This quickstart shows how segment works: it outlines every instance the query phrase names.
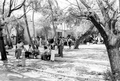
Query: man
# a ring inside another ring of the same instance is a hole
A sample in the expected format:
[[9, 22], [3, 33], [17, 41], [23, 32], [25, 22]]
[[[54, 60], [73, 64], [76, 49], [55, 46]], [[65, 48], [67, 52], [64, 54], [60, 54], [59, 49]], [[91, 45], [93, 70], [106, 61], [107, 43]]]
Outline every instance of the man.
[[60, 37], [58, 41], [58, 53], [60, 57], [63, 57], [63, 51], [64, 43], [62, 37]]

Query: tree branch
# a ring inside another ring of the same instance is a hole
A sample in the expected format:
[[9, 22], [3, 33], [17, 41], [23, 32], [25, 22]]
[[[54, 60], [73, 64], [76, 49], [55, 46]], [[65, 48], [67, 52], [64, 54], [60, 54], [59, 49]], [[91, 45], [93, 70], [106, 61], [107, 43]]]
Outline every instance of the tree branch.
[[18, 18], [17, 18], [13, 15], [15, 18], [16, 19], [11, 21], [14, 21], [19, 20], [25, 16], [25, 14], [27, 14], [31, 9], [27, 11], [22, 15]]
[[108, 1], [108, 0], [107, 1], [105, 0], [106, 1], [103, 0], [107, 5], [109, 9], [112, 9], [110, 10], [115, 11], [112, 6], [113, 6], [116, 1], [117, 0], [113, 0], [110, 4]]
[[3, 6], [2, 9], [3, 7], [2, 11], [2, 15], [4, 15], [5, 6], [6, 0], [4, 0], [3, 2]]
[[75, 45], [74, 49], [77, 49], [79, 44], [90, 35], [91, 35], [92, 31], [93, 32], [94, 27], [93, 23], [90, 27], [81, 37], [77, 39], [75, 44], [78, 44], [76, 45]]
[[58, 9], [59, 6], [57, 0], [54, 0], [57, 6]]
[[76, 2], [78, 6], [79, 11], [81, 12], [81, 9], [77, 0], [76, 1]]
[[53, 15], [53, 11], [52, 6], [49, 0], [48, 1], [48, 3], [50, 7], [52, 18], [52, 23], [55, 35], [53, 36], [56, 37], [56, 29], [54, 23]]
[[21, 8], [25, 2], [27, 0], [24, 0], [21, 4], [13, 8], [11, 11], [17, 10]]
[[26, 13], [25, 2], [23, 5], [23, 10], [25, 15], [24, 14], [24, 18], [27, 30], [28, 35], [33, 48], [34, 50], [35, 48], [34, 44], [33, 46], [32, 37], [31, 39], [29, 28], [27, 19], [27, 15], [25, 13]]
[[65, 1], [69, 2], [72, 6], [73, 5], [78, 7], [79, 6], [72, 3], [68, 0]]
[[110, 19], [109, 14], [107, 12], [106, 8], [104, 6], [102, 1], [101, 0], [97, 0], [97, 3], [100, 9], [105, 21], [104, 23], [105, 25], [107, 21], [108, 22]]
[[9, 12], [7, 17], [10, 17], [11, 13], [12, 4], [12, 0], [10, 0], [9, 7]]
[[111, 30], [116, 36], [117, 34], [117, 30], [115, 28], [116, 23], [118, 20], [116, 18], [114, 21], [113, 19], [112, 26], [112, 30]]
[[88, 10], [92, 8], [87, 4], [86, 4], [84, 0], [80, 0], [81, 2]]
[[9, 13], [7, 17], [10, 17], [11, 13], [16, 10], [20, 9], [22, 7], [26, 0], [24, 0], [21, 4], [17, 6], [12, 9], [13, 1], [14, 0], [10, 0]]
[[95, 20], [93, 16], [88, 17], [92, 20], [91, 21], [96, 27], [99, 31], [104, 40], [107, 40], [108, 38], [108, 37], [105, 31], [101, 25]]

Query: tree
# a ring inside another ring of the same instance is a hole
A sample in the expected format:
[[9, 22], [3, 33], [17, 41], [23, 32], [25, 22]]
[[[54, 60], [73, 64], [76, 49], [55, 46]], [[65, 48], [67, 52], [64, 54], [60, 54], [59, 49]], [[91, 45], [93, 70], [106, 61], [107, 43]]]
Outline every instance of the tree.
[[[57, 29], [56, 25], [57, 27], [56, 23], [59, 23], [60, 17], [62, 14], [61, 15], [62, 11], [63, 10], [60, 10], [57, 0], [45, 0], [41, 0], [41, 2], [42, 4], [38, 4], [41, 6], [36, 9], [40, 8], [38, 9], [40, 10], [36, 10], [39, 11], [41, 13], [43, 13], [41, 14], [45, 17], [45, 21], [48, 20], [49, 20], [50, 23], [53, 29], [54, 33], [54, 37], [56, 38], [56, 27]], [[43, 3], [42, 2], [43, 1]]]
[[118, 8], [116, 10], [115, 7], [113, 8], [114, 3], [115, 5], [116, 0], [114, 0], [110, 2], [108, 1], [110, 0], [97, 0], [97, 4], [101, 12], [103, 20], [99, 17], [101, 16], [98, 16], [96, 12], [93, 11], [95, 10], [92, 10], [90, 6], [87, 4], [87, 0], [86, 1], [80, 0], [83, 5], [87, 8], [88, 12], [84, 13], [85, 14], [80, 14], [79, 17], [83, 17], [83, 16], [85, 17], [93, 23], [95, 27], [96, 27], [103, 38], [107, 51], [110, 63], [112, 74], [113, 76], [112, 81], [119, 81], [120, 79], [120, 53], [119, 49], [120, 45], [120, 31], [116, 25], [118, 21], [119, 17]]
[[[67, 0], [72, 6], [73, 7], [69, 7], [67, 11], [67, 16], [66, 14], [65, 22], [68, 26], [69, 27], [74, 28], [72, 27], [79, 26], [81, 25], [79, 24], [83, 24], [86, 22], [83, 23], [82, 20], [86, 20], [87, 19], [82, 17], [81, 19], [80, 17], [78, 18], [74, 16], [84, 12], [85, 10], [83, 6], [79, 6], [82, 5], [78, 0], [76, 0], [76, 4], [72, 3], [68, 0]], [[89, 25], [91, 26], [80, 36], [80, 33], [79, 35], [75, 42], [74, 47], [74, 49], [78, 49], [81, 42], [87, 38], [88, 38], [90, 34], [92, 34], [95, 30], [93, 29], [95, 29], [93, 24], [90, 23]]]
[[93, 23], [88, 30], [81, 36], [75, 41], [74, 49], [78, 49], [80, 43], [85, 39], [91, 34], [92, 34], [92, 32], [94, 27]]
[[26, 7], [25, 2], [23, 5], [24, 17], [25, 22], [28, 34], [30, 42], [32, 45], [33, 49], [35, 49], [35, 47], [33, 43], [32, 39], [30, 35], [29, 27], [27, 19], [26, 11]]
[[54, 15], [52, 5], [50, 0], [48, 0], [49, 5], [51, 12], [52, 21], [51, 21], [53, 26], [54, 34], [55, 39], [56, 37], [56, 30], [54, 21], [54, 17], [53, 13]]
[[51, 30], [51, 28], [47, 26], [44, 26], [41, 31], [44, 35], [45, 36], [45, 40], [47, 40], [50, 33], [49, 30]]
[[32, 9], [32, 20], [33, 32], [33, 36], [34, 40], [36, 36], [35, 31], [35, 27], [34, 16], [35, 12], [38, 12], [41, 7], [40, 4], [42, 0], [41, 1], [35, 0], [31, 0], [27, 2], [29, 3], [27, 4], [32, 4], [30, 6]]
[[1, 60], [6, 61], [7, 59], [7, 57], [4, 45], [4, 40], [2, 34], [2, 25], [3, 27], [1, 20], [0, 21], [0, 46], [1, 56]]
[[[35, 40], [36, 35], [35, 37], [35, 31], [34, 20], [34, 14], [35, 10], [33, 9], [32, 17], [33, 27], [33, 37]], [[32, 2], [32, 8], [34, 8], [34, 4]]]
[[1, 49], [1, 58], [3, 61], [3, 62], [7, 61], [7, 57], [4, 43], [4, 40], [2, 36], [2, 29], [5, 27], [6, 23], [9, 23], [9, 19], [13, 11], [15, 11], [19, 9], [23, 6], [23, 3], [27, 0], [23, 0], [23, 2], [18, 5], [14, 4], [15, 1], [14, 0], [10, 0], [8, 6], [9, 4], [9, 9], [8, 7], [6, 11], [5, 7], [7, 2], [5, 1], [7, 0], [3, 0], [2, 9], [2, 15], [1, 13], [2, 17], [0, 19], [0, 29], [1, 27], [0, 31], [1, 37], [0, 35], [1, 39], [0, 37]]

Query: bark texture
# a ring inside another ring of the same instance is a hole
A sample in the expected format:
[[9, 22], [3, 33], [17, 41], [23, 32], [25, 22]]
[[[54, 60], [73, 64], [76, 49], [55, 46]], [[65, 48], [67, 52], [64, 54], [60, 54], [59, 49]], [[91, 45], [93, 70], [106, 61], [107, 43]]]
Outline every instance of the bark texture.
[[106, 34], [105, 30], [104, 30], [100, 24], [93, 18], [95, 17], [90, 16], [92, 17], [90, 17], [92, 22], [96, 27], [99, 31], [104, 40], [105, 46], [106, 46], [109, 59], [112, 73], [113, 77], [112, 75], [112, 81], [120, 81], [120, 53], [119, 49], [120, 45], [120, 36], [119, 35], [115, 35], [112, 33]]
[[34, 45], [31, 37], [30, 34], [28, 23], [26, 14], [25, 3], [23, 6], [24, 13], [25, 15], [24, 14], [24, 19], [25, 21], [28, 34], [30, 41], [30, 42], [32, 46], [34, 50], [35, 48], [35, 46]]
[[7, 59], [6, 50], [5, 49], [4, 40], [2, 34], [1, 21], [0, 22], [0, 46], [1, 58], [2, 61], [6, 61]]

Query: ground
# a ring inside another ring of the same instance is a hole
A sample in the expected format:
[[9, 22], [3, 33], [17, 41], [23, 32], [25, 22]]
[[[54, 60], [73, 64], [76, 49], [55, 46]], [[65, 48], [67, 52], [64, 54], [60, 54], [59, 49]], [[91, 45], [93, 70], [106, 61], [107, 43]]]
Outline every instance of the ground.
[[[8, 60], [9, 66], [8, 64], [9, 70], [6, 70], [3, 65], [2, 61], [0, 61], [0, 81], [104, 81], [104, 78], [103, 73], [107, 71], [105, 70], [110, 70], [110, 67], [106, 50], [105, 46], [103, 45], [89, 44], [91, 45], [81, 45], [80, 44], [79, 49], [70, 49], [67, 47], [64, 48], [64, 58], [58, 57], [57, 56], [55, 62], [48, 61], [44, 61], [40, 59], [26, 59], [26, 67], [20, 67], [17, 66], [18, 62], [20, 63], [21, 62], [16, 60], [14, 56], [14, 49], [10, 50], [9, 51], [10, 55], [8, 55]], [[40, 48], [40, 49], [42, 53], [43, 48]], [[54, 53], [57, 53], [57, 50], [55, 50]]]

